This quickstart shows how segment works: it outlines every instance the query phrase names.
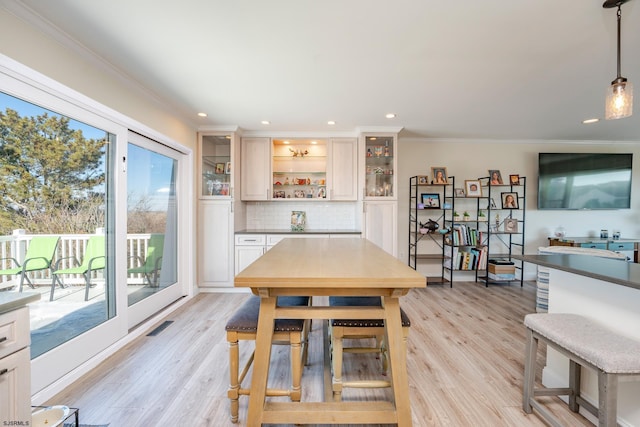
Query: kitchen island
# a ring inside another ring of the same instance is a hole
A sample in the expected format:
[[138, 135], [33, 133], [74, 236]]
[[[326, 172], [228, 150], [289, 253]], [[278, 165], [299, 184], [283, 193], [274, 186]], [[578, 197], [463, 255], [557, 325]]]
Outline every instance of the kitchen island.
[[[548, 312], [553, 313], [571, 313], [580, 314], [598, 321], [615, 331], [640, 341], [640, 265], [619, 260], [582, 255], [515, 255], [516, 259], [549, 268], [549, 301]], [[640, 426], [640, 407], [636, 399], [640, 392], [640, 377], [620, 381], [618, 404], [618, 422], [623, 425]], [[548, 387], [566, 387], [568, 383], [568, 359], [552, 349], [547, 349], [547, 365], [543, 370], [543, 384]], [[593, 371], [582, 368], [582, 392], [591, 403], [597, 404], [597, 377]], [[581, 411], [587, 418], [594, 420], [590, 415]]]

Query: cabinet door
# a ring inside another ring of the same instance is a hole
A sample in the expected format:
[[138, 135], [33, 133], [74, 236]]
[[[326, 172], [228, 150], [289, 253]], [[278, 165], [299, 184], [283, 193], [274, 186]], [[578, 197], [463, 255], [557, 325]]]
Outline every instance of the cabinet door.
[[347, 138], [341, 139], [335, 138], [331, 140], [330, 149], [330, 158], [328, 164], [329, 173], [328, 182], [330, 190], [329, 198], [332, 200], [357, 200], [357, 140], [354, 138]]
[[394, 202], [364, 202], [364, 237], [380, 247], [392, 255], [397, 257], [397, 204]]
[[265, 250], [265, 246], [235, 246], [235, 273], [236, 275], [264, 254]]
[[360, 153], [362, 165], [361, 172], [363, 175], [362, 187], [365, 200], [397, 200], [396, 188], [397, 184], [396, 174], [397, 166], [397, 134], [393, 133], [379, 133], [371, 134], [367, 133], [361, 135]]
[[231, 133], [202, 132], [198, 134], [200, 163], [199, 166], [199, 198], [228, 199], [232, 198], [233, 183], [232, 165], [234, 161], [234, 145], [235, 135]]
[[243, 138], [241, 146], [241, 200], [268, 200], [271, 186], [270, 172], [271, 158], [271, 143], [270, 138]]
[[199, 213], [199, 249], [198, 254], [199, 276], [199, 285], [205, 287], [228, 287], [233, 286], [233, 218], [230, 201], [201, 201]]
[[31, 420], [31, 408], [30, 404], [31, 400], [30, 359], [30, 349], [27, 347], [0, 360], [0, 420], [8, 422], [13, 421], [26, 423], [16, 425], [27, 425]]

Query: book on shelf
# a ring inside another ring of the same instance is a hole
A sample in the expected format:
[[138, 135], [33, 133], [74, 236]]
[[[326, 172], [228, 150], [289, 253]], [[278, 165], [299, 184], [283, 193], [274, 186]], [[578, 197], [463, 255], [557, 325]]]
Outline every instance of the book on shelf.
[[482, 247], [468, 247], [450, 246], [450, 248], [445, 248], [445, 254], [451, 253], [450, 257], [445, 255], [444, 267], [454, 270], [486, 270], [487, 250], [486, 246]]

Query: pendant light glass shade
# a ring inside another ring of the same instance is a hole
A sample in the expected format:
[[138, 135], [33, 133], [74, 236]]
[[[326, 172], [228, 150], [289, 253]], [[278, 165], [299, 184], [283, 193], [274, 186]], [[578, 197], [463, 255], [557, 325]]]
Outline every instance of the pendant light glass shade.
[[606, 0], [602, 7], [609, 8], [617, 7], [617, 78], [611, 82], [611, 86], [608, 88], [605, 103], [605, 119], [609, 120], [625, 118], [632, 115], [633, 105], [633, 85], [625, 78], [621, 76], [621, 5], [630, 0]]
[[633, 111], [633, 84], [622, 78], [613, 81], [611, 85], [607, 89], [605, 109], [605, 118], [609, 120], [625, 118], [631, 116]]

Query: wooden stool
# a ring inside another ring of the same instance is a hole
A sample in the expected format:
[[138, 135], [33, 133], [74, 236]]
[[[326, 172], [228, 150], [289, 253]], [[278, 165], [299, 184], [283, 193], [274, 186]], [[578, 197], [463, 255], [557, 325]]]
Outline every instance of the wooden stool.
[[[234, 423], [238, 422], [239, 402], [239, 395], [250, 395], [250, 389], [242, 388], [242, 383], [253, 362], [255, 354], [255, 348], [239, 375], [239, 350], [238, 341], [243, 340], [255, 341], [260, 307], [260, 297], [251, 295], [240, 307], [228, 321], [225, 328], [229, 345], [230, 384], [228, 391], [230, 402], [231, 419]], [[279, 319], [275, 321], [274, 329], [273, 344], [281, 344], [290, 345], [290, 356], [292, 384], [290, 389], [267, 389], [266, 396], [289, 396], [292, 401], [301, 401], [301, 386], [302, 366], [306, 364], [308, 347], [309, 321], [300, 319]], [[278, 306], [307, 306], [310, 301], [310, 297], [278, 297]]]
[[[342, 401], [342, 388], [379, 388], [392, 386], [389, 380], [342, 381], [342, 371], [343, 353], [380, 353], [382, 361], [382, 374], [386, 375], [388, 367], [388, 360], [386, 355], [384, 321], [380, 319], [367, 320], [331, 319], [330, 324], [332, 371], [332, 390], [335, 401]], [[381, 297], [341, 297], [331, 296], [329, 300], [329, 306], [381, 306]], [[366, 339], [375, 338], [376, 342], [374, 347], [343, 347], [343, 339]], [[406, 352], [406, 341], [409, 331], [410, 321], [405, 312], [401, 308], [401, 317], [403, 329], [403, 339]]]
[[[640, 375], [640, 342], [615, 333], [598, 323], [580, 315], [559, 313], [539, 313], [526, 315], [524, 321], [527, 331], [526, 357], [524, 375], [523, 410], [527, 413], [531, 413], [533, 407], [551, 426], [561, 426], [560, 422], [535, 399], [536, 396], [550, 396], [567, 395], [569, 399], [569, 408], [576, 413], [581, 405], [598, 418], [600, 427], [617, 425], [617, 387], [619, 375]], [[570, 359], [569, 388], [534, 388], [537, 347], [539, 339]], [[580, 394], [580, 385], [581, 365], [598, 371], [598, 408], [586, 401]]]

